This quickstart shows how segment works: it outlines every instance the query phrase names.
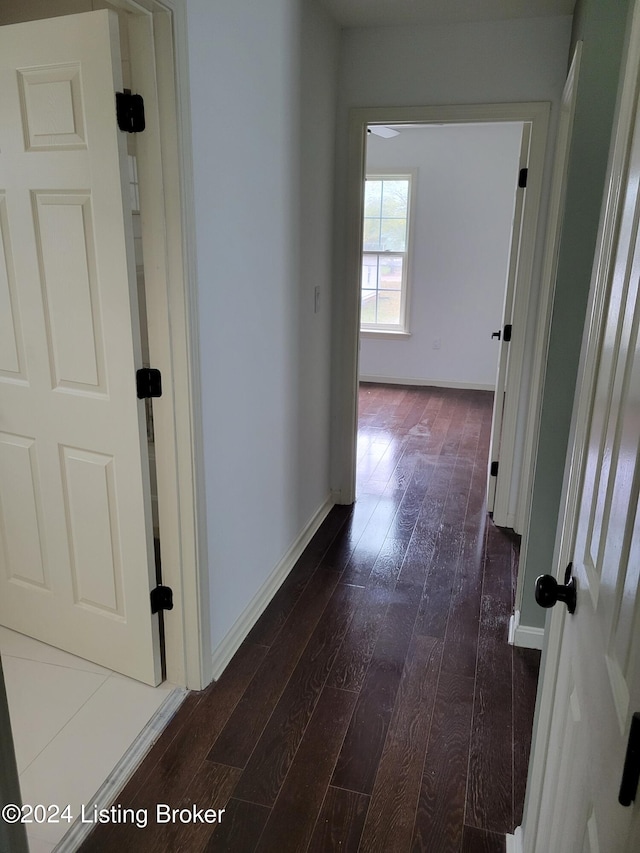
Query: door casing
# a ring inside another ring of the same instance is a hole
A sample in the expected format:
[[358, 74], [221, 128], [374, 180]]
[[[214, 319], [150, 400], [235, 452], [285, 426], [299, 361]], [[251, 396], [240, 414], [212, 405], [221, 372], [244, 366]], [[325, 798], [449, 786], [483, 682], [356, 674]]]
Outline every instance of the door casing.
[[[132, 84], [145, 75], [154, 74], [157, 105], [146, 105], [147, 127], [156, 133], [142, 134], [137, 141], [141, 205], [154, 213], [152, 222], [142, 220], [150, 362], [162, 370], [164, 405], [154, 407], [155, 448], [161, 542], [163, 582], [174, 590], [174, 610], [164, 615], [166, 671], [168, 681], [193, 689], [203, 689], [212, 679], [207, 562], [204, 518], [202, 514], [204, 485], [198, 472], [203, 470], [199, 374], [199, 359], [194, 248], [190, 240], [193, 182], [190, 160], [186, 154], [191, 150], [187, 67], [186, 14], [185, 0], [108, 0], [112, 6], [126, 11], [132, 63]], [[151, 264], [156, 268], [153, 277], [147, 273]]]
[[[519, 527], [524, 533], [520, 562], [523, 567], [527, 565], [527, 553], [529, 542], [529, 514], [538, 444], [544, 387], [545, 370], [549, 341], [562, 225], [573, 123], [583, 43], [578, 41], [562, 96], [549, 207], [535, 340], [532, 364], [529, 412], [525, 437], [521, 486], [522, 493], [529, 497], [518, 505]], [[513, 628], [516, 645], [532, 645], [540, 649], [540, 644], [531, 642], [530, 634], [521, 637], [518, 626], [520, 610], [524, 594], [524, 571], [518, 577], [515, 599]]]
[[[503, 104], [352, 108], [349, 115], [349, 152], [347, 186], [347, 251], [344, 280], [343, 315], [337, 337], [336, 357], [340, 365], [339, 377], [334, 388], [335, 426], [333, 446], [336, 477], [332, 498], [338, 503], [351, 504], [355, 499], [360, 296], [360, 274], [362, 243], [362, 204], [365, 173], [367, 128], [368, 124], [428, 124], [490, 122], [520, 122], [530, 124], [531, 134], [528, 180], [514, 293], [513, 326], [525, 332], [514, 337], [510, 343], [509, 368], [499, 476], [505, 485], [502, 505], [508, 505], [516, 446], [521, 384], [523, 375], [527, 323], [544, 168], [550, 105], [545, 102]], [[514, 518], [495, 519], [499, 524], [513, 526]]]

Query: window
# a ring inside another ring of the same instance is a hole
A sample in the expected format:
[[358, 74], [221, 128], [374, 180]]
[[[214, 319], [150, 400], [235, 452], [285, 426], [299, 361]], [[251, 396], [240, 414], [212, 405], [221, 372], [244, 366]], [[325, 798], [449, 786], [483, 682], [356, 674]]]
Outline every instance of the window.
[[367, 175], [365, 185], [361, 300], [361, 330], [366, 331], [376, 331], [407, 332], [407, 268], [412, 174], [391, 174], [386, 175]]

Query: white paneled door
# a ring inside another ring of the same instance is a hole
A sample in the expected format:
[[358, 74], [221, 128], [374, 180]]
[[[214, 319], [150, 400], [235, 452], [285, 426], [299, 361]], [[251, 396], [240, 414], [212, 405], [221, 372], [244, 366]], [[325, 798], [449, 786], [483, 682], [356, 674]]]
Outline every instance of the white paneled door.
[[[487, 511], [492, 512], [496, 525], [512, 526], [513, 522], [509, 517], [509, 502], [513, 465], [513, 454], [511, 450], [501, 454], [504, 449], [503, 444], [512, 444], [512, 438], [515, 434], [513, 426], [508, 431], [510, 438], [503, 442], [505, 419], [513, 422], [517, 414], [518, 405], [513, 387], [509, 387], [509, 356], [511, 348], [511, 331], [514, 315], [517, 274], [525, 206], [525, 188], [520, 186], [515, 194], [514, 209], [508, 272], [505, 293], [501, 328], [492, 334], [492, 338], [497, 335], [500, 348], [497, 365], [489, 455], [489, 467], [487, 483]], [[526, 169], [530, 154], [531, 126], [525, 122], [522, 127], [522, 133], [519, 163], [519, 171]]]
[[155, 574], [144, 403], [137, 399], [135, 373], [142, 366], [131, 218], [129, 210], [126, 135], [117, 129], [114, 92], [122, 89], [117, 17], [102, 11], [0, 28], [0, 472], [0, 624], [154, 685], [160, 681], [160, 653], [157, 618], [151, 614], [149, 597]]
[[[536, 737], [534, 758], [543, 752], [544, 728], [548, 728], [548, 745], [539, 782], [534, 778], [525, 825], [525, 850], [542, 853], [629, 853], [640, 850], [640, 793], [633, 784], [623, 786], [623, 771], [634, 713], [640, 711], [640, 516], [638, 509], [640, 482], [640, 114], [637, 109], [638, 75], [640, 67], [640, 8], [637, 4], [616, 142], [589, 319], [585, 337], [581, 386], [574, 415], [575, 443], [569, 471], [560, 571], [566, 558], [572, 558], [572, 573], [577, 583], [577, 608], [572, 616], [557, 602], [551, 623], [539, 717], [548, 719]], [[540, 798], [534, 830], [530, 820]]]

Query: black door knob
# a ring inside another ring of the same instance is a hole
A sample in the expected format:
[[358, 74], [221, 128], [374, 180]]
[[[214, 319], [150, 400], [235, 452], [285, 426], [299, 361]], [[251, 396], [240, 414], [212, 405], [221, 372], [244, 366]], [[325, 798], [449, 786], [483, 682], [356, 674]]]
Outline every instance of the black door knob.
[[553, 606], [559, 601], [565, 604], [570, 614], [575, 613], [577, 596], [575, 578], [570, 577], [571, 568], [571, 564], [568, 565], [564, 585], [559, 584], [553, 576], [549, 575], [541, 575], [536, 579], [535, 588], [535, 598], [538, 605], [544, 608], [548, 608]]

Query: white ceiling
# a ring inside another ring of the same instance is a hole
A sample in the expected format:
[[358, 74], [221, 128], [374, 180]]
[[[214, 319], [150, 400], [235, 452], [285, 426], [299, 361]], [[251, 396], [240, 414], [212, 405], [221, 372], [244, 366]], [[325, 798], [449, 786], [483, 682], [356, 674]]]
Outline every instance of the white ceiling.
[[397, 24], [446, 23], [468, 21], [478, 21], [572, 15], [576, 0], [318, 0], [343, 27], [386, 26]]

